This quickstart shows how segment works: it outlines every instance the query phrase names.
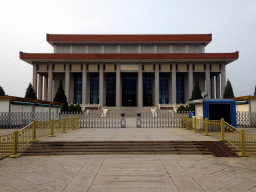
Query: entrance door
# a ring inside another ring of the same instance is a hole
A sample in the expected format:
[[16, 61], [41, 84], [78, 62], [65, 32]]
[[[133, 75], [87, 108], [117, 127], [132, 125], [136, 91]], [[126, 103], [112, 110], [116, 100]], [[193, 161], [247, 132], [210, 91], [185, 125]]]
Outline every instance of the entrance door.
[[122, 106], [137, 106], [137, 74], [122, 74]]

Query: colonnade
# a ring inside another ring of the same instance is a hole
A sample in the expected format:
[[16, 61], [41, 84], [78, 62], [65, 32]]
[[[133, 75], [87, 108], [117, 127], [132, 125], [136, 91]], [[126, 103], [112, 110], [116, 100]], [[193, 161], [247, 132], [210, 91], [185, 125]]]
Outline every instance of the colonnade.
[[[43, 73], [38, 73], [37, 68], [37, 64], [33, 64], [33, 86], [36, 94], [39, 100], [53, 101], [53, 97], [56, 93], [53, 93], [53, 65], [49, 64], [48, 70]], [[214, 98], [222, 98], [226, 84], [226, 77], [225, 64], [222, 64], [220, 72], [212, 73], [210, 69], [210, 64], [206, 62], [205, 77], [205, 90], [208, 94], [207, 99]], [[119, 107], [122, 105], [121, 98], [121, 67], [117, 63], [115, 72], [116, 74], [116, 106]], [[138, 100], [137, 102], [139, 107], [143, 106], [143, 74], [142, 65], [138, 64]], [[171, 78], [171, 94], [171, 103], [176, 103], [176, 91], [172, 91], [176, 89], [176, 76], [177, 72], [176, 67], [177, 63], [172, 63]], [[100, 64], [99, 71], [99, 102], [102, 106], [104, 99], [104, 69], [103, 64]], [[65, 75], [65, 85], [64, 89], [66, 94], [68, 103], [72, 103], [70, 96], [70, 65], [71, 64], [67, 63], [64, 71]], [[193, 65], [189, 65], [188, 71], [188, 88], [189, 98], [191, 97], [194, 84], [193, 80], [194, 76]], [[154, 77], [154, 90], [159, 90], [159, 63], [155, 63]], [[87, 86], [87, 77], [88, 73], [86, 65], [87, 64], [83, 64], [82, 73], [82, 84]], [[86, 86], [82, 86], [82, 104], [88, 103]], [[154, 91], [154, 101], [156, 107], [159, 102], [159, 91]]]

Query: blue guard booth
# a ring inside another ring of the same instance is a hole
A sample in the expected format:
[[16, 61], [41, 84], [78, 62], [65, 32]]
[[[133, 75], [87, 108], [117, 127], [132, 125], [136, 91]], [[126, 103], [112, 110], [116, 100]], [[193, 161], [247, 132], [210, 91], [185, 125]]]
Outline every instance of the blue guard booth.
[[224, 117], [224, 121], [230, 124], [235, 127], [237, 127], [236, 124], [236, 107], [235, 100], [231, 99], [203, 99], [201, 100], [194, 100], [193, 103], [195, 104], [195, 108], [196, 116], [203, 117], [203, 119], [207, 118], [210, 120], [219, 120]]

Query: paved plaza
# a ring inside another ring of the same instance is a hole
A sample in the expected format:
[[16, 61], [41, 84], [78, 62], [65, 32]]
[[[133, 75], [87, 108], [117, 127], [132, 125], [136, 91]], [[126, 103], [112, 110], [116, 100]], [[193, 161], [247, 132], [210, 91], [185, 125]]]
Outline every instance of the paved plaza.
[[[71, 192], [78, 191], [108, 191], [112, 192], [127, 191], [162, 191], [197, 192], [206, 191], [239, 192], [244, 191], [251, 192], [256, 191], [256, 157], [240, 157], [234, 158], [220, 157], [216, 157], [209, 155], [100, 155], [73, 155], [67, 156], [64, 155], [60, 156], [24, 156], [16, 159], [6, 158], [0, 161], [0, 191], [9, 192], [16, 191], [52, 191], [56, 192], [61, 191]], [[141, 140], [143, 141], [172, 140], [176, 141], [181, 140], [187, 141], [192, 140], [196, 141], [201, 140], [216, 141], [216, 138], [180, 128], [128, 128], [124, 129], [120, 128], [95, 128], [91, 129], [79, 129], [65, 133], [59, 133], [54, 137], [43, 137], [38, 139], [41, 141], [116, 141]]]

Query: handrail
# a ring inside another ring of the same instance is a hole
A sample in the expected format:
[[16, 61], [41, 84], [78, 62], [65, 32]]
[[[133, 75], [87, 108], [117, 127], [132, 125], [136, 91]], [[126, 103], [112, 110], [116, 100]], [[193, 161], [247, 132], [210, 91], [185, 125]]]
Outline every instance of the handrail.
[[[218, 120], [209, 120], [206, 118], [204, 119], [188, 118], [181, 117], [181, 121], [184, 123], [180, 124], [187, 129], [193, 129], [194, 133], [195, 131], [200, 132], [204, 132], [206, 136], [210, 135], [215, 137], [220, 138], [219, 140], [228, 142], [233, 146], [240, 151], [239, 154], [241, 156], [251, 155], [256, 156], [256, 134], [244, 132], [244, 130], [242, 129], [238, 129], [233, 126], [230, 124], [224, 121], [224, 119]], [[190, 122], [192, 126], [187, 125], [190, 124], [187, 122]]]
[[69, 129], [73, 130], [77, 128], [79, 128], [79, 114], [77, 117], [73, 117], [66, 119], [65, 118], [57, 120], [52, 119], [49, 121], [36, 121], [34, 118], [33, 122], [23, 128], [19, 130], [15, 130], [13, 134], [9, 134], [3, 135], [0, 136], [0, 159], [3, 158], [10, 156], [8, 157], [17, 157], [21, 156], [17, 153], [19, 152], [28, 144], [33, 141], [37, 141], [38, 136], [39, 137], [47, 136], [55, 136], [54, 134], [59, 132], [66, 133], [66, 130]]

